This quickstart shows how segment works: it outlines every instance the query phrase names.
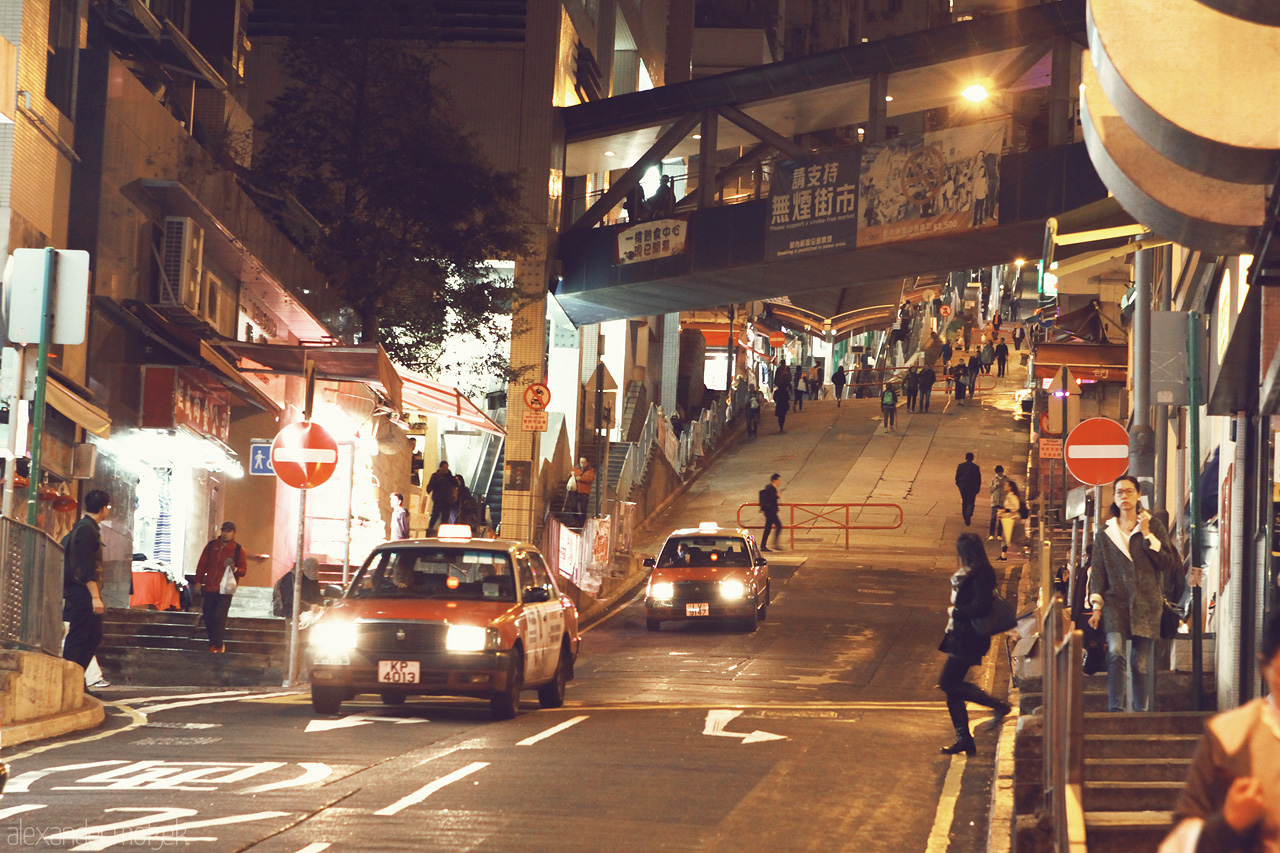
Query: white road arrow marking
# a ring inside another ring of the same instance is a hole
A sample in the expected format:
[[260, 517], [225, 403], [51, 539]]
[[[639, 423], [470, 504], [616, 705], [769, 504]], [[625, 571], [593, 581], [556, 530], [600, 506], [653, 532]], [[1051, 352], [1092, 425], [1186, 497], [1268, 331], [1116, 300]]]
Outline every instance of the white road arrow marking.
[[376, 722], [389, 722], [399, 724], [423, 723], [428, 721], [420, 718], [399, 718], [375, 716], [350, 715], [337, 720], [311, 720], [305, 729], [305, 733], [326, 731], [343, 728], [360, 726]]
[[6, 819], [13, 816], [27, 812], [47, 808], [42, 804], [27, 804], [6, 808], [0, 808], [0, 820]]
[[728, 732], [723, 730], [728, 723], [742, 714], [742, 710], [714, 709], [708, 711], [703, 735], [742, 738], [743, 744], [750, 743], [786, 739], [784, 736], [757, 730], [750, 733]]

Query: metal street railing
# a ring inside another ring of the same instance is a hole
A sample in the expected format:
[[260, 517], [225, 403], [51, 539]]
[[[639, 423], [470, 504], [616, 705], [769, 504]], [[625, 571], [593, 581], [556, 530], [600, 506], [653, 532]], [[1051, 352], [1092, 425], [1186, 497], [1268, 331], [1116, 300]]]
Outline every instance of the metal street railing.
[[[797, 529], [804, 531], [825, 530], [844, 531], [846, 551], [851, 546], [850, 532], [856, 530], [893, 530], [901, 527], [905, 521], [901, 505], [890, 503], [846, 503], [830, 504], [808, 503], [779, 503], [779, 511], [788, 511], [788, 523], [784, 525], [790, 533], [790, 545], [794, 548], [794, 534]], [[758, 504], [744, 503], [739, 506], [736, 518], [740, 527], [760, 526], [760, 521], [753, 519], [749, 525], [742, 517], [743, 510], [749, 508], [758, 510]], [[873, 517], [882, 514], [887, 518], [871, 522], [864, 521], [861, 516], [865, 510], [872, 510]]]
[[54, 656], [61, 655], [63, 632], [62, 614], [63, 548], [45, 532], [9, 517], [0, 517], [0, 643], [31, 650], [40, 650]]
[[1083, 803], [1083, 710], [1082, 693], [1083, 671], [1083, 631], [1065, 632], [1065, 615], [1055, 596], [1043, 610], [1040, 639], [1044, 692], [1044, 786], [1045, 804], [1053, 820], [1054, 849], [1060, 853], [1086, 853], [1086, 842]]

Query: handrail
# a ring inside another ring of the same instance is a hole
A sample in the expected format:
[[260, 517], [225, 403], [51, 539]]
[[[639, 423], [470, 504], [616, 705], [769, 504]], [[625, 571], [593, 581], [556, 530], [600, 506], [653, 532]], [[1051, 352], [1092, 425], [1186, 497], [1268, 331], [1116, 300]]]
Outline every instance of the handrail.
[[1054, 849], [1063, 853], [1084, 853], [1087, 848], [1082, 796], [1084, 771], [1083, 748], [1083, 632], [1079, 630], [1066, 632], [1063, 610], [1056, 597], [1051, 597], [1043, 612], [1040, 637], [1045, 712], [1044, 725], [1044, 790], [1045, 804], [1053, 819]]
[[[893, 530], [902, 527], [905, 519], [901, 505], [890, 503], [779, 503], [779, 509], [790, 508], [787, 528], [790, 536], [790, 546], [794, 549], [794, 533], [797, 528], [803, 530], [844, 530], [846, 551], [850, 548], [850, 530]], [[894, 509], [898, 516], [893, 524], [859, 524], [850, 520], [850, 512], [852, 508]], [[744, 503], [739, 506], [736, 517], [739, 527], [755, 526], [745, 523], [740, 514], [747, 508], [758, 508], [758, 504]], [[803, 514], [797, 522], [796, 515], [798, 509]], [[843, 511], [843, 522], [839, 517]]]

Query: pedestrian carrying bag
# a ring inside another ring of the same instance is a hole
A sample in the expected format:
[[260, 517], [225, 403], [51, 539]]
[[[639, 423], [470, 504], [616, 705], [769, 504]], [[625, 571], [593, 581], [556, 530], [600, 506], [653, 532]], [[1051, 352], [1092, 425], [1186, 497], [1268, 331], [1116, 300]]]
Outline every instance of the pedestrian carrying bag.
[[887, 390], [882, 393], [882, 400], [881, 398], [882, 405], [895, 405], [894, 395], [891, 390]]
[[992, 607], [986, 616], [972, 618], [971, 623], [972, 627], [980, 634], [987, 636], [994, 636], [1014, 629], [1017, 625], [1017, 617], [1014, 605], [1005, 599], [997, 591], [993, 593]]
[[224, 571], [219, 588], [219, 592], [224, 595], [234, 594], [237, 587], [237, 579], [235, 573], [234, 565], [227, 565], [224, 569]]

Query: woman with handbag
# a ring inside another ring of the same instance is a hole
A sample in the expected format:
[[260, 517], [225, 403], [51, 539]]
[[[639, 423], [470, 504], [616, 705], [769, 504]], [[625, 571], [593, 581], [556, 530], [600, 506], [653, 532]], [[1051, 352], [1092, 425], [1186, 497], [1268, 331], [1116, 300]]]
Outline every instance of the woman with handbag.
[[1020, 545], [1024, 539], [1025, 535], [1019, 536], [1022, 532], [1018, 524], [1027, 517], [1025, 502], [1016, 483], [1010, 478], [1006, 478], [1003, 483], [1004, 495], [1002, 506], [999, 513], [1003, 541], [999, 561], [1006, 561], [1010, 546], [1017, 537]]
[[969, 669], [980, 664], [991, 645], [991, 634], [979, 630], [974, 621], [991, 615], [996, 602], [996, 576], [985, 551], [984, 543], [977, 533], [964, 533], [957, 539], [956, 546], [960, 566], [951, 579], [952, 592], [947, 629], [939, 649], [948, 655], [937, 685], [945, 693], [947, 707], [956, 735], [955, 743], [940, 750], [942, 754], [976, 753], [976, 745], [970, 731], [966, 701], [992, 708], [996, 712], [990, 725], [995, 726], [1012, 710], [1009, 704], [988, 694], [976, 685], [965, 680]]
[[1089, 624], [1096, 628], [1101, 624], [1107, 643], [1108, 711], [1125, 711], [1126, 671], [1131, 671], [1132, 691], [1130, 702], [1133, 711], [1154, 711], [1155, 640], [1161, 637], [1161, 623], [1166, 599], [1179, 600], [1182, 585], [1181, 560], [1170, 541], [1164, 524], [1141, 506], [1138, 480], [1125, 474], [1114, 481], [1111, 517], [1096, 538], [1089, 588], [1093, 611]]

